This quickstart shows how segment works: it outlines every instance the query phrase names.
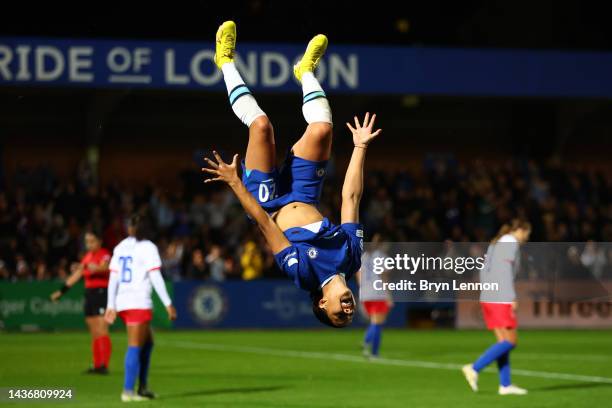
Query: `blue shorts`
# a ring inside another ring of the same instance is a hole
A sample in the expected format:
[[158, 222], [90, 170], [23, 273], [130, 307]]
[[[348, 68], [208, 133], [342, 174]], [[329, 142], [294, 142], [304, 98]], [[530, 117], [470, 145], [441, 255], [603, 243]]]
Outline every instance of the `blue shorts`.
[[264, 172], [247, 169], [243, 160], [242, 165], [242, 182], [257, 201], [268, 213], [273, 213], [289, 203], [298, 202], [317, 205], [320, 199], [323, 183], [326, 173], [327, 161], [310, 161], [295, 156], [289, 152], [280, 170], [275, 169], [271, 172]]

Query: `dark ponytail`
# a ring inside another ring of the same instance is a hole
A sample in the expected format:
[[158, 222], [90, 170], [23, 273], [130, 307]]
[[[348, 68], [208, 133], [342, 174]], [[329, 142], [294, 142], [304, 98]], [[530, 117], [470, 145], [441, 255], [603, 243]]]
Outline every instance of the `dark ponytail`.
[[133, 236], [139, 241], [151, 239], [152, 233], [150, 223], [147, 218], [139, 214], [135, 214], [130, 217], [129, 221], [129, 225], [133, 230]]

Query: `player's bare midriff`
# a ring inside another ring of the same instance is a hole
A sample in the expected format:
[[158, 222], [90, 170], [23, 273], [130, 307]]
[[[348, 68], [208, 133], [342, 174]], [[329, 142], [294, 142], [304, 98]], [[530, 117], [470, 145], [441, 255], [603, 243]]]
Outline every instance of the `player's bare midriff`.
[[276, 223], [282, 231], [295, 227], [299, 227], [316, 222], [321, 221], [323, 217], [316, 207], [310, 204], [298, 202], [294, 202], [284, 206], [272, 216]]

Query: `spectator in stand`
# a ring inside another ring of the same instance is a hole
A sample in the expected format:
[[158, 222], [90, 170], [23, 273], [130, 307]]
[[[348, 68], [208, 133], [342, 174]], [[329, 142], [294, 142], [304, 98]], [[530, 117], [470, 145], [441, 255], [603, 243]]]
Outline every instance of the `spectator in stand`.
[[16, 272], [16, 276], [17, 280], [31, 280], [32, 278], [30, 267], [22, 254], [18, 254], [15, 256]]
[[104, 241], [107, 247], [113, 248], [126, 236], [126, 232], [120, 216], [115, 216], [104, 230]]
[[365, 222], [368, 229], [377, 229], [382, 226], [384, 217], [391, 212], [393, 208], [393, 204], [389, 197], [388, 190], [384, 187], [379, 187], [367, 208]]
[[212, 229], [221, 230], [225, 224], [227, 215], [232, 199], [231, 195], [226, 191], [214, 191], [207, 206], [207, 219], [209, 220], [209, 224]]
[[179, 239], [173, 239], [168, 244], [163, 252], [162, 259], [162, 267], [164, 275], [167, 278], [177, 281], [181, 280], [182, 270], [182, 265], [184, 250], [183, 242]]
[[39, 281], [46, 280], [50, 279], [51, 275], [48, 272], [46, 263], [42, 260], [38, 260], [35, 264], [34, 271], [35, 269], [35, 279]]
[[[20, 280], [42, 277], [65, 278], [70, 263], [78, 259], [82, 250], [79, 246], [83, 231], [92, 229], [104, 231], [102, 240], [110, 249], [125, 237], [125, 216], [137, 210], [150, 216], [154, 222], [156, 242], [166, 240], [167, 245], [160, 245], [171, 278], [179, 279], [197, 270], [193, 261], [202, 258], [194, 251], [201, 250], [206, 268], [206, 276], [215, 279], [261, 276], [277, 276], [278, 272], [270, 263], [270, 254], [263, 242], [253, 241], [263, 260], [263, 269], [245, 271], [242, 261], [244, 237], [251, 236], [254, 228], [242, 214], [229, 191], [199, 184], [201, 175], [180, 177], [187, 184], [169, 187], [154, 183], [141, 190], [132, 190], [116, 179], [106, 185], [99, 185], [90, 165], [84, 162], [71, 178], [58, 179], [48, 166], [28, 167], [21, 164], [12, 179], [0, 184], [10, 187], [0, 192], [0, 258], [6, 264], [0, 278]], [[500, 225], [517, 216], [533, 220], [533, 241], [581, 241], [612, 242], [612, 179], [592, 168], [563, 165], [558, 161], [547, 163], [516, 161], [485, 163], [474, 160], [468, 163], [458, 163], [451, 157], [427, 158], [421, 171], [368, 171], [365, 182], [370, 193], [362, 199], [368, 234], [382, 233], [395, 241], [440, 241], [446, 239], [457, 241], [488, 241]], [[340, 203], [338, 181], [330, 177], [324, 187], [320, 208], [323, 214], [330, 216]], [[597, 273], [606, 274], [609, 258], [606, 254], [605, 267], [597, 266]]]
[[607, 261], [606, 257], [605, 248], [592, 241], [588, 241], [585, 246], [580, 258], [581, 261], [584, 266], [589, 269], [593, 277], [598, 278], [598, 279], [602, 277]]
[[197, 247], [192, 253], [191, 261], [187, 268], [186, 277], [190, 279], [209, 279], [209, 273], [207, 265], [203, 251]]
[[63, 215], [57, 214], [53, 217], [53, 221], [49, 236], [49, 249], [51, 260], [54, 261], [56, 260], [68, 251], [68, 247], [70, 239], [69, 232], [65, 225]]
[[242, 280], [248, 280], [257, 279], [262, 277], [263, 269], [263, 258], [261, 252], [254, 241], [247, 241], [244, 245], [242, 254], [240, 258], [240, 262], [242, 269]]
[[582, 263], [580, 257], [580, 253], [578, 249], [574, 246], [570, 246], [567, 251], [565, 260], [561, 266], [561, 279], [565, 279], [570, 280], [574, 279], [577, 280], [583, 280], [590, 277], [589, 271]]
[[226, 265], [225, 260], [222, 256], [222, 248], [218, 245], [213, 245], [210, 250], [205, 259], [206, 262], [210, 271], [210, 277], [213, 281], [220, 282], [224, 281], [226, 272]]
[[197, 194], [194, 198], [190, 206], [189, 215], [190, 221], [198, 227], [200, 227], [207, 223], [208, 218], [206, 198], [203, 194]]
[[155, 219], [159, 228], [163, 230], [169, 229], [174, 223], [175, 215], [167, 194], [157, 191], [152, 197], [150, 203], [153, 213]]
[[602, 274], [601, 279], [607, 281], [612, 281], [612, 244], [608, 244], [606, 252], [606, 264], [602, 272]]
[[61, 257], [55, 269], [54, 276], [56, 278], [62, 280], [66, 280], [69, 275], [69, 270], [70, 264], [67, 258], [65, 257]]

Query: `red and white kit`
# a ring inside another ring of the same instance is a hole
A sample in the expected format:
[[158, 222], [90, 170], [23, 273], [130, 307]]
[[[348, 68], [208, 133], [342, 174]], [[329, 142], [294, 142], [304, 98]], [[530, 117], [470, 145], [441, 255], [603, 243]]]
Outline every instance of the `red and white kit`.
[[136, 324], [151, 321], [153, 304], [151, 296], [153, 287], [164, 305], [169, 306], [171, 302], [160, 271], [161, 267], [161, 260], [158, 249], [154, 243], [148, 240], [138, 240], [129, 236], [118, 244], [113, 253], [109, 268], [111, 272], [109, 284], [107, 308], [116, 310], [126, 324]]

